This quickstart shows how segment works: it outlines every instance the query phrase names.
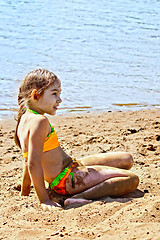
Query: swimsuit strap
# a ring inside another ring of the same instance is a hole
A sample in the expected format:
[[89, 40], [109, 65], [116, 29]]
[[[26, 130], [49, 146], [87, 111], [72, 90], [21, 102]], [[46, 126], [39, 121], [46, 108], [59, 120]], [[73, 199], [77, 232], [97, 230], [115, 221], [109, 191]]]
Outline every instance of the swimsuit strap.
[[33, 113], [39, 115], [37, 114], [40, 114], [35, 111], [31, 109], [27, 108], [27, 111], [29, 111]]
[[[27, 111], [29, 111], [35, 114], [39, 115], [40, 114], [35, 111], [31, 109], [27, 108]], [[49, 120], [49, 124], [51, 128], [51, 133], [54, 132], [54, 129]]]
[[51, 133], [54, 132], [54, 129], [49, 120], [49, 124], [51, 128]]

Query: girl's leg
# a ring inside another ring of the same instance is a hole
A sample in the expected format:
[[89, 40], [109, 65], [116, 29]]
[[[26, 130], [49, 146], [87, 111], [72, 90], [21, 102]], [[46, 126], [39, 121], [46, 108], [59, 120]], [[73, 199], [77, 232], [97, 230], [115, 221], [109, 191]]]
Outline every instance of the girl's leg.
[[94, 199], [92, 200], [98, 199], [103, 197], [112, 196], [119, 196], [133, 191], [136, 190], [137, 187], [139, 183], [139, 178], [135, 175], [129, 175], [131, 176], [121, 177], [117, 177], [108, 179], [103, 182], [96, 185], [84, 191], [73, 196], [72, 197], [65, 200], [64, 203], [65, 206], [69, 205], [73, 203], [87, 203], [92, 202], [88, 199]]
[[67, 179], [66, 184], [66, 188], [67, 192], [71, 195], [75, 195], [70, 199], [80, 198], [91, 199], [97, 199], [106, 196], [117, 196], [122, 195], [122, 194], [131, 192], [137, 188], [139, 181], [138, 177], [136, 175], [129, 171], [105, 166], [94, 166], [90, 167], [79, 167], [74, 169], [73, 172], [75, 180], [75, 188], [71, 188], [71, 179], [69, 178]]
[[92, 155], [82, 158], [77, 161], [79, 161], [85, 166], [101, 165], [114, 167], [116, 168], [127, 169], [127, 170], [131, 168], [133, 165], [133, 159], [132, 155], [126, 152], [109, 152], [107, 153], [103, 153]]

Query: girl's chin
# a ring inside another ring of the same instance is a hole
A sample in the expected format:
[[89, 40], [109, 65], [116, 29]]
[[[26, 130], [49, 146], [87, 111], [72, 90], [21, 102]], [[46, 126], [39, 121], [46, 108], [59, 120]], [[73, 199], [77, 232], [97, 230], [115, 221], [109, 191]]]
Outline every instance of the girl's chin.
[[53, 111], [49, 114], [54, 115], [56, 114], [56, 111]]
[[51, 115], [55, 115], [57, 110], [58, 109], [53, 108], [53, 110], [51, 114]]

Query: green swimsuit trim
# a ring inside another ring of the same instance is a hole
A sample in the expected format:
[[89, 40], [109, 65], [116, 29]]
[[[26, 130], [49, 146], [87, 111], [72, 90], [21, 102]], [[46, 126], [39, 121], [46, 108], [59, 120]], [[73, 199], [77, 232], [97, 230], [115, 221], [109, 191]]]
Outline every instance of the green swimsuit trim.
[[[60, 172], [56, 178], [55, 178], [51, 184], [49, 184], [49, 188], [51, 189], [58, 185], [61, 180], [66, 174], [68, 171], [70, 167], [67, 167], [63, 169], [62, 172]], [[73, 172], [70, 172], [70, 175], [72, 183], [70, 184], [72, 184], [72, 188], [74, 188], [74, 176]]]

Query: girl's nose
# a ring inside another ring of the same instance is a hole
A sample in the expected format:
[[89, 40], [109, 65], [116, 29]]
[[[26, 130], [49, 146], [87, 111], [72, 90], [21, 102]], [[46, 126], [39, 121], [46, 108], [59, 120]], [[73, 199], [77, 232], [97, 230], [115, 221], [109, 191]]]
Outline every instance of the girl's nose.
[[59, 103], [63, 102], [62, 101], [61, 97], [59, 96], [58, 100], [56, 101]]

